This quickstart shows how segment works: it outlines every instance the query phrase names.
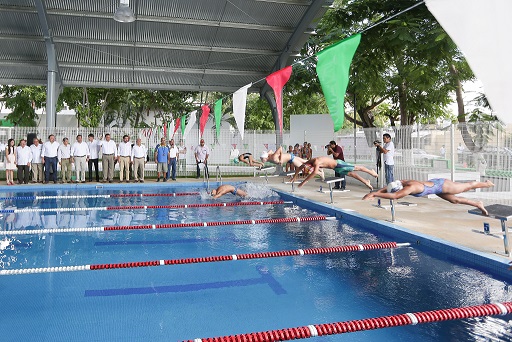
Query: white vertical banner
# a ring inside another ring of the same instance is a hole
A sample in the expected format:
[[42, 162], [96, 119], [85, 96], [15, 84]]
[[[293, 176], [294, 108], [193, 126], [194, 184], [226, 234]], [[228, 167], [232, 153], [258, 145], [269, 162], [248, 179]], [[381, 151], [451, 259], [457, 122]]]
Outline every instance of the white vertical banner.
[[194, 125], [196, 122], [196, 116], [197, 110], [194, 111], [190, 113], [190, 117], [188, 122], [186, 125], [183, 136], [183, 139], [187, 139], [186, 138], [192, 129]]
[[510, 17], [512, 10], [512, 0], [425, 0], [426, 6], [464, 54], [472, 70], [478, 79], [483, 83], [486, 96], [497, 116], [506, 123], [512, 123], [512, 110], [508, 105], [508, 98], [512, 92], [512, 64], [510, 60], [512, 53], [512, 41], [510, 37], [512, 30], [512, 21]]
[[244, 130], [246, 111], [246, 104], [247, 94], [248, 88], [252, 86], [252, 82], [236, 91], [233, 95], [233, 115], [235, 119], [237, 126], [241, 136], [242, 140], [244, 139]]

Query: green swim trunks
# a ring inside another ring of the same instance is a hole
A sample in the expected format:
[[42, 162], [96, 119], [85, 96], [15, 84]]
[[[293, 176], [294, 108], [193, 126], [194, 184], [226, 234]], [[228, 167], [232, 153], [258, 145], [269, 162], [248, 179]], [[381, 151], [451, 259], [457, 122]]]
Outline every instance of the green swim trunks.
[[347, 163], [341, 160], [337, 160], [337, 165], [334, 169], [335, 172], [340, 174], [342, 175], [346, 175], [354, 170], [354, 165]]

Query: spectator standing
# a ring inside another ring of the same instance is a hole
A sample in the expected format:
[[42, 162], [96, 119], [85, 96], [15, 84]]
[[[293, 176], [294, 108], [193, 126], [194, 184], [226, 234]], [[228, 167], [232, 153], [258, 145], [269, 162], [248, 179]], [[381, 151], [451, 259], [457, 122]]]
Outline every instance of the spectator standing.
[[157, 182], [161, 181], [160, 180], [160, 174], [162, 174], [163, 181], [165, 182], [167, 181], [166, 177], [167, 169], [169, 162], [169, 148], [166, 144], [165, 138], [161, 138], [161, 143], [155, 148], [154, 157], [154, 158], [157, 163]]
[[71, 153], [71, 147], [69, 143], [69, 139], [65, 137], [63, 140], [63, 144], [59, 146], [58, 151], [58, 161], [61, 168], [61, 178], [62, 183], [71, 182], [72, 166]]
[[[329, 145], [327, 145], [327, 153], [328, 155], [332, 155], [335, 160], [338, 160], [345, 161], [344, 158], [343, 149], [334, 141], [330, 141]], [[344, 176], [342, 172], [335, 169], [335, 177], [344, 177], [343, 181], [339, 182], [335, 182], [335, 186], [334, 189], [338, 189], [345, 190], [346, 186], [346, 181]]]
[[179, 169], [183, 174], [184, 176], [186, 173], [186, 157], [187, 149], [184, 143], [183, 144], [183, 140], [180, 140], [180, 145], [178, 146], [178, 150], [179, 154], [178, 157]]
[[30, 148], [26, 144], [26, 139], [21, 139], [19, 146], [16, 147], [16, 158], [18, 173], [17, 178], [18, 176], [18, 184], [28, 184], [29, 178], [30, 166], [32, 159], [32, 153]]
[[123, 141], [119, 144], [118, 149], [118, 158], [120, 166], [120, 182], [123, 182], [123, 177], [126, 173], [125, 179], [126, 183], [129, 183], [130, 166], [132, 151], [132, 146], [130, 142], [129, 143], [130, 138], [127, 134], [123, 136]]
[[75, 164], [76, 176], [76, 183], [85, 183], [86, 166], [86, 162], [87, 162], [90, 156], [89, 148], [87, 143], [83, 142], [83, 138], [82, 135], [77, 135], [76, 141], [71, 148], [71, 152], [72, 160]]
[[440, 154], [441, 158], [445, 159], [446, 158], [446, 154], [445, 145], [442, 145], [442, 146], [440, 150]]
[[17, 170], [16, 161], [16, 150], [15, 143], [14, 139], [9, 139], [8, 142], [6, 149], [6, 163], [5, 161], [6, 169], [6, 181], [7, 185], [14, 185], [14, 170]]
[[142, 139], [138, 138], [135, 145], [133, 146], [132, 151], [131, 160], [134, 165], [134, 182], [139, 182], [144, 183], [144, 175], [145, 165], [147, 158], [147, 150], [145, 146], [141, 144], [141, 140]]
[[196, 178], [197, 180], [200, 176], [200, 166], [201, 162], [204, 166], [204, 169], [205, 175], [209, 177], [209, 174], [207, 165], [207, 161], [209, 157], [210, 153], [209, 147], [205, 145], [205, 143], [204, 139], [200, 139], [200, 143], [195, 149], [195, 153], [194, 153], [196, 161], [196, 171], [197, 173]]
[[169, 162], [166, 177], [168, 180], [170, 176], [172, 176], [172, 180], [176, 181], [176, 177], [177, 159], [179, 156], [179, 150], [177, 146], [175, 146], [174, 139], [169, 140]]
[[117, 147], [115, 142], [111, 138], [109, 133], [107, 133], [102, 141], [99, 143], [101, 148], [102, 156], [103, 182], [107, 181], [112, 184], [114, 175], [114, 161], [117, 157]]
[[47, 138], [50, 139], [43, 144], [42, 153], [42, 161], [44, 165], [45, 171], [45, 185], [51, 180], [55, 183], [57, 183], [57, 173], [58, 151], [60, 144], [55, 141], [55, 136], [52, 134]]
[[92, 168], [94, 165], [96, 179], [96, 183], [100, 181], [99, 176], [99, 171], [98, 166], [100, 147], [101, 149], [99, 142], [95, 139], [93, 134], [89, 134], [88, 136], [88, 140], [87, 144], [89, 151], [90, 155], [88, 161], [89, 182], [92, 182]]
[[32, 174], [32, 179], [31, 183], [43, 183], [44, 180], [43, 175], [42, 151], [42, 145], [40, 143], [38, 138], [33, 138], [33, 142], [30, 147], [32, 154], [31, 170]]
[[375, 145], [379, 150], [379, 151], [384, 154], [383, 159], [384, 161], [385, 171], [386, 185], [394, 181], [394, 153], [395, 149], [394, 144], [391, 140], [390, 134], [386, 133], [382, 135], [384, 144], [383, 146], [376, 141]]
[[460, 142], [457, 148], [458, 160], [459, 164], [463, 164], [463, 160], [464, 146], [462, 146], [462, 142], [461, 144]]
[[311, 159], [312, 155], [311, 145], [306, 142], [305, 141], [302, 150], [302, 158], [307, 160]]

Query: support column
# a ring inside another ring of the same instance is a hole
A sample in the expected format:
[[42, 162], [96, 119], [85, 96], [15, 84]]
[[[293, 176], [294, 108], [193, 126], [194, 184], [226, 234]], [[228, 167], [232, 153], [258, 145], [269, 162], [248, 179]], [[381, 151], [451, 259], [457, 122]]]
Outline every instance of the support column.
[[46, 127], [51, 128], [56, 127], [56, 117], [57, 91], [57, 81], [56, 83], [58, 73], [56, 71], [48, 70], [47, 77], [47, 88], [46, 111]]

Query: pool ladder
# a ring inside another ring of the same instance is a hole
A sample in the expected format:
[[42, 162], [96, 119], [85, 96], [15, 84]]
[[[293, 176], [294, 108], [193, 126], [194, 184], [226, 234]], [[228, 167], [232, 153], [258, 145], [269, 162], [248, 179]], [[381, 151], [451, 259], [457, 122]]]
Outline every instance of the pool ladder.
[[218, 185], [222, 185], [222, 176], [220, 168], [220, 166], [217, 166], [216, 169], [216, 182], [219, 182], [220, 180], [220, 184]]

